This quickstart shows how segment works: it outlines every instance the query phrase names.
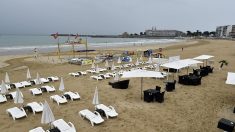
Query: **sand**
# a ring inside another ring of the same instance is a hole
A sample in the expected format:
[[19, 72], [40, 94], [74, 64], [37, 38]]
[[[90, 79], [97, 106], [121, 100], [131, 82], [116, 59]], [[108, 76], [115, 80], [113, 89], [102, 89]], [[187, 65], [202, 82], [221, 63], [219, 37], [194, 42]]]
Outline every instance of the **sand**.
[[[77, 101], [69, 101], [67, 104], [59, 106], [48, 99], [51, 95], [58, 94], [63, 94], [58, 90], [54, 93], [45, 93], [40, 96], [32, 96], [29, 92], [28, 88], [21, 88], [24, 95], [24, 104], [34, 101], [43, 102], [47, 100], [54, 114], [56, 119], [63, 118], [66, 122], [71, 121], [79, 132], [123, 131], [148, 132], [157, 132], [176, 131], [180, 132], [197, 131], [206, 131], [213, 132], [220, 131], [217, 127], [218, 119], [225, 118], [235, 121], [235, 114], [232, 114], [235, 100], [235, 90], [234, 86], [225, 84], [226, 77], [228, 71], [235, 72], [235, 63], [234, 59], [235, 55], [235, 42], [222, 40], [196, 40], [199, 42], [185, 42], [180, 45], [173, 45], [163, 48], [163, 53], [167, 56], [179, 55], [183, 58], [191, 58], [203, 54], [214, 55], [214, 73], [202, 78], [202, 84], [198, 86], [185, 86], [177, 83], [175, 92], [166, 92], [164, 103], [146, 103], [140, 99], [140, 78], [132, 78], [128, 89], [123, 90], [113, 89], [108, 84], [108, 80], [97, 81], [90, 79], [90, 75], [75, 78], [68, 75], [68, 73], [77, 71], [89, 69], [91, 66], [84, 66], [72, 65], [65, 63], [47, 63], [46, 54], [43, 61], [34, 61], [27, 57], [12, 59], [5, 62], [10, 65], [0, 69], [0, 79], [3, 79], [6, 71], [7, 71], [12, 82], [14, 82], [26, 80], [26, 68], [29, 67], [33, 78], [38, 71], [41, 77], [45, 77], [53, 75], [64, 77], [66, 91], [76, 91], [81, 95], [81, 100]], [[6, 103], [0, 104], [0, 128], [1, 132], [11, 132], [16, 131], [25, 132], [37, 126], [41, 126], [47, 130], [49, 126], [40, 124], [41, 114], [34, 115], [29, 112], [28, 117], [14, 121], [6, 113], [6, 109], [17, 106], [11, 99]], [[78, 114], [79, 110], [88, 109], [94, 112], [94, 107], [91, 103], [96, 85], [99, 90], [100, 103], [114, 106], [119, 114], [118, 118], [110, 119], [105, 119], [105, 123], [92, 127], [88, 121], [81, 118]], [[144, 89], [154, 88], [157, 85], [164, 87], [163, 80], [159, 80], [148, 78], [144, 78]], [[220, 70], [218, 61], [222, 59], [228, 60], [229, 65]], [[59, 82], [49, 83], [58, 89]], [[139, 47], [131, 47], [130, 50], [140, 50]], [[180, 75], [186, 74], [186, 70], [181, 70]], [[113, 52], [114, 49], [110, 49], [109, 52]], [[105, 64], [99, 64], [100, 68]], [[127, 50], [127, 48], [119, 49], [120, 50]], [[97, 52], [102, 54], [102, 51]], [[121, 51], [114, 51], [120, 53]], [[184, 47], [183, 51], [180, 50]]]

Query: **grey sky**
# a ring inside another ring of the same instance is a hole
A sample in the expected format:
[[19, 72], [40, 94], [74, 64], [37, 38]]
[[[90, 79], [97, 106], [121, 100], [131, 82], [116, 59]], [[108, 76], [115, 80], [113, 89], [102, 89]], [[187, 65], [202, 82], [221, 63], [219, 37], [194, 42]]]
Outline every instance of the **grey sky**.
[[120, 34], [125, 31], [132, 33], [140, 32], [155, 26], [159, 29], [175, 29], [185, 31], [189, 30], [193, 31], [198, 29], [202, 31], [207, 30], [215, 30], [216, 26], [220, 25], [235, 24], [234, 10], [235, 0], [0, 0], [0, 34], [48, 34], [57, 32], [62, 33], [98, 34]]

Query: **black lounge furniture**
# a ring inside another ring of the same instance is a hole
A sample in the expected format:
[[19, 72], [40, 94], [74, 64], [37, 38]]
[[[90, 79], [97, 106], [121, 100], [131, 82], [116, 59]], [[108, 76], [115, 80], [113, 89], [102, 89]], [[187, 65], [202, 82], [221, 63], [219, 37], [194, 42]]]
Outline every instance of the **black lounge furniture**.
[[144, 101], [147, 102], [154, 102], [155, 101], [161, 103], [164, 101], [164, 96], [165, 92], [162, 92], [162, 93], [159, 91], [155, 89], [150, 89], [143, 91], [144, 93]]
[[221, 118], [218, 123], [217, 128], [219, 128], [223, 130], [228, 132], [232, 132], [234, 128], [235, 124], [235, 122], [231, 121], [227, 119]]
[[110, 81], [109, 84], [110, 86], [111, 84], [112, 88], [121, 89], [127, 89], [129, 85], [129, 81], [131, 80], [128, 79], [126, 80], [122, 80], [114, 81]]
[[189, 75], [185, 75], [179, 76], [178, 84], [179, 82], [179, 84], [188, 85], [200, 85], [201, 83], [201, 79], [202, 77], [201, 76], [197, 76], [193, 74]]
[[[171, 68], [169, 68], [169, 72], [174, 73], [178, 72], [177, 71], [177, 69]], [[164, 69], [162, 70], [168, 72], [168, 69]]]
[[164, 82], [165, 84], [166, 82], [166, 91], [170, 92], [174, 90], [175, 90], [175, 88], [176, 80], [170, 81], [169, 80]]

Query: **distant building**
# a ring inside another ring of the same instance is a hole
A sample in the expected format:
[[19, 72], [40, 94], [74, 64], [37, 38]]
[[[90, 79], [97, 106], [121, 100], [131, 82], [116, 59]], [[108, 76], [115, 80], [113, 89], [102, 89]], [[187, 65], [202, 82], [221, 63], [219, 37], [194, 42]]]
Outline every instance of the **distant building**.
[[185, 35], [183, 32], [175, 30], [158, 30], [155, 28], [151, 28], [153, 29], [147, 30], [145, 31], [146, 35], [146, 36], [155, 37], [180, 37]]
[[225, 38], [229, 38], [233, 37], [234, 39], [235, 35], [235, 25], [227, 25], [223, 26], [218, 26], [216, 29], [216, 37]]

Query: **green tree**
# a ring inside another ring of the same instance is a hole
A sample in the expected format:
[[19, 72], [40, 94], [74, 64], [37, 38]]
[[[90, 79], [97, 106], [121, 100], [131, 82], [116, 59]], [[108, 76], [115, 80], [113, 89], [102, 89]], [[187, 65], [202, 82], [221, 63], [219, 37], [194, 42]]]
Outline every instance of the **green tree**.
[[221, 60], [220, 62], [219, 60], [220, 66], [221, 70], [225, 64], [227, 67], [228, 63], [226, 60]]

